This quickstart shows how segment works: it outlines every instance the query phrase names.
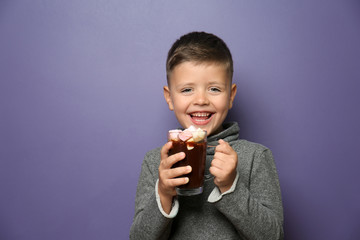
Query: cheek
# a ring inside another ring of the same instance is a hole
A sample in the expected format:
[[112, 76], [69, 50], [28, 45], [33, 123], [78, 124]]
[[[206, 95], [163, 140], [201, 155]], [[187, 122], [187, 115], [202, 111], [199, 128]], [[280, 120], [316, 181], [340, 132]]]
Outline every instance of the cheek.
[[228, 99], [218, 99], [220, 100], [216, 101], [215, 106], [216, 104], [217, 111], [221, 112], [228, 111], [229, 107], [229, 101], [226, 100]]
[[175, 113], [176, 111], [179, 115], [179, 113], [183, 113], [186, 112], [188, 104], [187, 103], [187, 102], [181, 99], [176, 99], [174, 103], [174, 107]]

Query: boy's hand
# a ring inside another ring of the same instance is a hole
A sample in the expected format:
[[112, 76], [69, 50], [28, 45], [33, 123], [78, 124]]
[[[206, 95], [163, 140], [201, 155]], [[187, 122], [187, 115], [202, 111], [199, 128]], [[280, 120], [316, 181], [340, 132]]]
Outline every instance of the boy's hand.
[[175, 187], [188, 183], [189, 179], [187, 177], [177, 178], [178, 177], [190, 173], [192, 169], [188, 166], [175, 168], [171, 168], [175, 163], [185, 158], [185, 153], [181, 152], [170, 156], [167, 154], [172, 147], [172, 142], [170, 141], [164, 145], [161, 150], [161, 161], [159, 167], [159, 176], [158, 191], [160, 198], [161, 203], [164, 211], [169, 214], [171, 210], [172, 202], [173, 197], [177, 195]]
[[219, 145], [215, 149], [214, 159], [212, 160], [210, 169], [209, 170], [211, 174], [215, 177], [214, 182], [216, 186], [220, 189], [221, 193], [223, 193], [230, 189], [235, 179], [236, 175], [236, 171], [238, 159], [237, 153], [233, 149], [228, 143], [223, 140], [219, 140]]

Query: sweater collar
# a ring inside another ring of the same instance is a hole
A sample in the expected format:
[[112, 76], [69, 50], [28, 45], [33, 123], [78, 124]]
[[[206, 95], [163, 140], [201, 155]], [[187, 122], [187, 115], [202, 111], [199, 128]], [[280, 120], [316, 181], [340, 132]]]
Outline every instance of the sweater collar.
[[[237, 122], [231, 122], [227, 123], [223, 123], [223, 131], [220, 132], [214, 135], [212, 135], [207, 138], [207, 142], [208, 146], [217, 146], [218, 144], [218, 140], [222, 139], [227, 142], [231, 145], [239, 138], [239, 131], [240, 129]], [[208, 147], [207, 150], [207, 154], [209, 155], [213, 155], [215, 150], [215, 147]]]

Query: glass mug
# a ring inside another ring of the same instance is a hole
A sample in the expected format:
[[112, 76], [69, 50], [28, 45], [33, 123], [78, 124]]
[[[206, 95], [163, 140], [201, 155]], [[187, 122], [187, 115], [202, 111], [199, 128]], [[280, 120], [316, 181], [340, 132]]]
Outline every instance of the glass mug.
[[[169, 156], [181, 152], [185, 152], [185, 158], [179, 161], [172, 166], [173, 168], [191, 165], [192, 171], [188, 174], [183, 175], [178, 177], [188, 177], [190, 181], [186, 184], [176, 187], [176, 191], [178, 195], [185, 196], [189, 196], [201, 194], [203, 192], [204, 174], [206, 158], [207, 140], [207, 135], [206, 131], [202, 130], [205, 134], [205, 136], [200, 138], [200, 140], [193, 138], [199, 141], [194, 141], [192, 137], [189, 141], [182, 141], [175, 135], [180, 133], [182, 130], [170, 130], [168, 133], [168, 141], [172, 141], [172, 147], [169, 152]], [[192, 131], [186, 130], [188, 132], [196, 132]]]

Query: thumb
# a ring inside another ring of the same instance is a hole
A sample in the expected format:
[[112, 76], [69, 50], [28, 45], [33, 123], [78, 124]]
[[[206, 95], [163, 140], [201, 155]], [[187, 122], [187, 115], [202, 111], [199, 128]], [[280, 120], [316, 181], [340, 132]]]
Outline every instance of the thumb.
[[161, 152], [161, 159], [164, 159], [168, 157], [168, 153], [169, 151], [172, 147], [172, 141], [170, 141], [166, 143], [162, 148], [160, 154]]

